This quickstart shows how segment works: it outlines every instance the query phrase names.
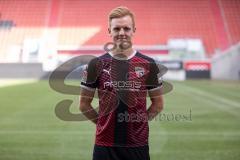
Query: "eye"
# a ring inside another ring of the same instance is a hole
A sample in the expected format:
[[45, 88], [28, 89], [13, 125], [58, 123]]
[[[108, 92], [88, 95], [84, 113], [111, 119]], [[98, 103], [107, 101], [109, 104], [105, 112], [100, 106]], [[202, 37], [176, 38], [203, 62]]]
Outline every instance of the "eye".
[[132, 29], [129, 27], [124, 27], [124, 31], [127, 32], [128, 32]]
[[114, 27], [116, 28], [113, 28], [114, 33], [115, 32], [118, 32], [122, 29], [118, 27]]

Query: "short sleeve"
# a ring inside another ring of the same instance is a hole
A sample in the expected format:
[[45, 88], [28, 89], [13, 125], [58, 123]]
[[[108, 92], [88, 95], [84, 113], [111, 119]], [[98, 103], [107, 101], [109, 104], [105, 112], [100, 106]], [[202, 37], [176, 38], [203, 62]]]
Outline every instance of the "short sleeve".
[[149, 68], [150, 68], [149, 71], [146, 82], [147, 89], [150, 90], [157, 88], [162, 86], [162, 78], [158, 76], [160, 72], [160, 70], [155, 61], [153, 61], [148, 65], [150, 65]]
[[80, 86], [84, 88], [86, 88], [92, 90], [93, 90], [98, 87], [98, 59], [96, 58], [92, 60], [91, 60], [85, 67], [83, 71], [83, 76], [81, 81], [81, 85]]

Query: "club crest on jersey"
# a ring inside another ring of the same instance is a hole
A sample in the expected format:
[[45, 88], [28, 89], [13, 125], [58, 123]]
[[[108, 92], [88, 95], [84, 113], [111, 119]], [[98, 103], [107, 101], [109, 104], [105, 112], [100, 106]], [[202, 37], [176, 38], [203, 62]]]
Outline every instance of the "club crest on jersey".
[[144, 77], [145, 71], [143, 67], [135, 67], [135, 73], [138, 78], [142, 77], [143, 75]]

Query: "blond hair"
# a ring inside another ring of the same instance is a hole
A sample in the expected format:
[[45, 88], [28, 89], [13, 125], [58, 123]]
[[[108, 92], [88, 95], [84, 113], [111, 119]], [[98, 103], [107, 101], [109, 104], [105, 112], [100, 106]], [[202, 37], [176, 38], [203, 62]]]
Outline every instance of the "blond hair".
[[111, 20], [115, 18], [119, 18], [129, 15], [131, 17], [133, 24], [133, 28], [135, 28], [135, 24], [134, 15], [127, 7], [123, 6], [119, 6], [119, 7], [113, 9], [109, 14], [108, 18], [109, 22], [109, 26], [110, 26]]

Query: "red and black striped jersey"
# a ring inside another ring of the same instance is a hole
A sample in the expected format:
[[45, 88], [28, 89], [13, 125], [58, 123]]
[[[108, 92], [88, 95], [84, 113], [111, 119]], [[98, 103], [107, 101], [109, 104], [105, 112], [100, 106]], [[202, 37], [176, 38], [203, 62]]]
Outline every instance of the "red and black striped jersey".
[[158, 77], [159, 69], [157, 65], [153, 59], [136, 51], [134, 55], [127, 59], [114, 58], [111, 54], [107, 53], [94, 59], [88, 64], [87, 71], [87, 75], [85, 80], [81, 82], [81, 87], [93, 90], [97, 89], [99, 101], [99, 105], [98, 118], [96, 128], [96, 135], [95, 144], [105, 146], [121, 146], [130, 147], [148, 145], [148, 140], [149, 130], [147, 114], [146, 99], [148, 90], [152, 90], [162, 86], [162, 84]]

